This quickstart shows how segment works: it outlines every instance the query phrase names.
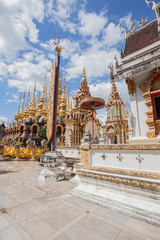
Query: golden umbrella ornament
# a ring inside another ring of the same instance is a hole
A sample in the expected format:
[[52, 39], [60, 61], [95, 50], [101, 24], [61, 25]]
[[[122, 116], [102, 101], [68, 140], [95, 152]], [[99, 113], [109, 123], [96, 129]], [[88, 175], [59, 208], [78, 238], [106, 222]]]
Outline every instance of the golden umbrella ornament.
[[81, 107], [85, 109], [91, 110], [92, 112], [92, 143], [94, 143], [94, 118], [93, 114], [94, 110], [100, 109], [104, 107], [105, 106], [105, 102], [104, 99], [100, 98], [92, 97], [87, 97], [83, 99], [80, 103], [80, 107]]

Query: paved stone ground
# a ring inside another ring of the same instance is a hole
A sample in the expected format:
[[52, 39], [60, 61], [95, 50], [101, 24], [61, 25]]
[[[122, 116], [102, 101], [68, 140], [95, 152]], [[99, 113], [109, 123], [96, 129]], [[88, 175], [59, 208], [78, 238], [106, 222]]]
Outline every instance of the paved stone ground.
[[160, 229], [146, 223], [97, 205], [85, 201], [71, 195], [70, 190], [76, 186], [68, 181], [56, 182], [49, 180], [44, 185], [38, 182], [38, 177], [43, 168], [36, 162], [0, 162], [0, 240], [20, 240], [24, 239], [29, 240], [33, 239], [36, 240], [50, 240], [54, 239], [65, 240], [130, 240], [160, 240]]

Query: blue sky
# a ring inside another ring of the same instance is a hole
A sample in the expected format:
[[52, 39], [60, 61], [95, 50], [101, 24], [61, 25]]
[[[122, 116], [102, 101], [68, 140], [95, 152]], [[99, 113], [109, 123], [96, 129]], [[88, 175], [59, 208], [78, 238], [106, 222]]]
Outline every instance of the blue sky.
[[[51, 63], [55, 60], [56, 53], [54, 49], [53, 39], [56, 40], [59, 35], [62, 47], [61, 66], [60, 70], [62, 81], [66, 75], [66, 92], [69, 85], [71, 90], [70, 95], [73, 96], [77, 88], [77, 84], [80, 84], [83, 66], [85, 66], [87, 79], [89, 83], [92, 95], [102, 97], [107, 101], [110, 92], [109, 73], [108, 65], [113, 59], [116, 54], [120, 63], [119, 49], [124, 47], [124, 37], [121, 33], [119, 27], [120, 22], [123, 21], [123, 28], [128, 30], [135, 19], [138, 30], [138, 22], [143, 18], [148, 17], [149, 22], [155, 19], [155, 15], [151, 8], [146, 5], [145, 0], [49, 0], [0, 0], [0, 97], [0, 121], [13, 118], [17, 111], [18, 107], [19, 96], [25, 91], [27, 94], [29, 87], [33, 92], [34, 83], [36, 80], [37, 88], [37, 93], [42, 90], [45, 72], [47, 76], [47, 84], [49, 85]], [[122, 82], [117, 84], [119, 92], [124, 102], [129, 101], [126, 84]], [[105, 119], [105, 108], [99, 112], [99, 117], [103, 122]]]

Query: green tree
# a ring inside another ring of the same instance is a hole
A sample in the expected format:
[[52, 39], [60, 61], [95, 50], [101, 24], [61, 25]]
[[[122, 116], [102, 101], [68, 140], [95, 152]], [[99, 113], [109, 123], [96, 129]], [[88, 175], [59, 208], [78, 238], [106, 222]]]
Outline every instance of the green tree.
[[38, 131], [38, 135], [41, 141], [42, 140], [44, 139], [49, 140], [47, 138], [46, 131], [46, 127], [43, 128]]

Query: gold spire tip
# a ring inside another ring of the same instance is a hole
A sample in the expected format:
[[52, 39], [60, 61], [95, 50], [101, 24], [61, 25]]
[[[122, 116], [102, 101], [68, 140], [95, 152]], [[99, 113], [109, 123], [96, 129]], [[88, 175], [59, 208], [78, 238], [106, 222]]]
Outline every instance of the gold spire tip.
[[86, 74], [85, 67], [84, 65], [83, 70], [83, 74]]

